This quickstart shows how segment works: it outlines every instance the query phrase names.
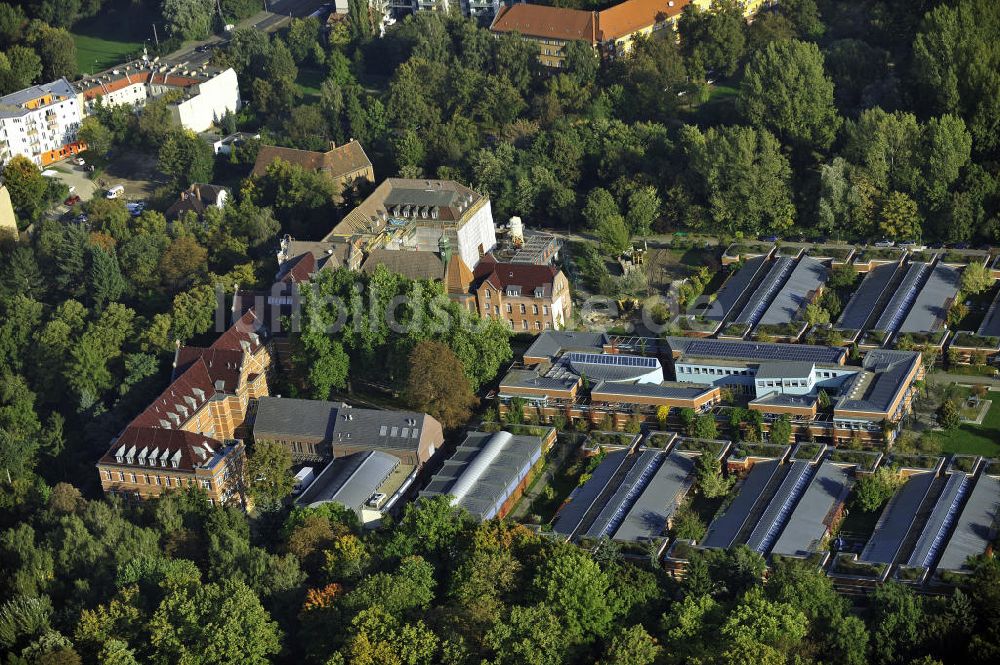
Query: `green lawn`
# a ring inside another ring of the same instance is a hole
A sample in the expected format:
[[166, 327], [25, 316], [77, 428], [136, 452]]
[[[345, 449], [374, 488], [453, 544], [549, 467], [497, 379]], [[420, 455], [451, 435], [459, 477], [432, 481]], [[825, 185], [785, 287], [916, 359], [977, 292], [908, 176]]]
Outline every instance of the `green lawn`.
[[1000, 391], [990, 391], [987, 398], [993, 401], [990, 409], [981, 425], [964, 424], [952, 431], [933, 432], [926, 434], [939, 440], [942, 447], [942, 452], [952, 453], [976, 454], [991, 457], [1000, 457]]
[[325, 77], [323, 71], [312, 69], [300, 68], [296, 82], [303, 95], [302, 103], [307, 104], [319, 101], [320, 89]]
[[125, 62], [130, 56], [141, 50], [144, 45], [140, 42], [117, 41], [99, 37], [74, 33], [73, 37], [76, 44], [77, 54], [77, 61], [80, 72], [93, 73]]

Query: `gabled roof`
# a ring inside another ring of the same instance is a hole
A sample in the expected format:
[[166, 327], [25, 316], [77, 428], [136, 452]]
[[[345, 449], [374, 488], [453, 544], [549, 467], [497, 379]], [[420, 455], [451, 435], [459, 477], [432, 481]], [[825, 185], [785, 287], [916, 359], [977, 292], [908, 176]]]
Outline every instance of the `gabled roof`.
[[469, 292], [471, 285], [474, 280], [474, 275], [472, 271], [461, 257], [459, 253], [454, 253], [449, 260], [445, 274], [445, 281], [446, 289], [449, 294], [464, 294]]
[[520, 287], [520, 294], [526, 296], [534, 296], [536, 289], [543, 289], [542, 297], [548, 297], [552, 295], [553, 283], [560, 270], [550, 265], [540, 265], [499, 263], [489, 258], [484, 258], [477, 266], [474, 272], [475, 282], [480, 285], [488, 283], [496, 289], [505, 290], [509, 287]]
[[598, 37], [600, 41], [615, 40], [629, 35], [639, 30], [678, 16], [691, 0], [627, 0], [598, 12]]
[[[123, 465], [140, 468], [145, 467], [175, 469], [191, 471], [199, 467], [210, 467], [218, 456], [224, 455], [227, 450], [223, 443], [211, 437], [186, 431], [165, 429], [154, 427], [128, 427], [118, 438], [112, 446], [99, 461], [100, 464]], [[120, 454], [124, 459], [119, 463], [116, 458]], [[130, 465], [126, 459], [130, 457], [133, 461]]]
[[261, 146], [251, 176], [258, 177], [266, 173], [269, 166], [279, 159], [312, 171], [322, 171], [328, 173], [335, 179], [347, 176], [357, 171], [371, 167], [371, 163], [360, 143], [353, 140], [345, 144], [325, 152], [312, 151], [276, 146]]
[[528, 36], [570, 41], [579, 40], [595, 44], [597, 40], [597, 20], [595, 12], [533, 4], [518, 3], [501, 10], [497, 15], [490, 29], [495, 32], [506, 33], [517, 33]]
[[373, 249], [368, 255], [361, 268], [364, 273], [373, 273], [378, 265], [384, 265], [389, 271], [403, 275], [409, 279], [438, 281], [443, 279], [445, 274], [445, 264], [437, 253], [430, 251], [407, 250]]
[[281, 267], [282, 273], [280, 274], [279, 281], [301, 284], [307, 282], [316, 270], [316, 260], [314, 256], [311, 252], [307, 252], [291, 259]]

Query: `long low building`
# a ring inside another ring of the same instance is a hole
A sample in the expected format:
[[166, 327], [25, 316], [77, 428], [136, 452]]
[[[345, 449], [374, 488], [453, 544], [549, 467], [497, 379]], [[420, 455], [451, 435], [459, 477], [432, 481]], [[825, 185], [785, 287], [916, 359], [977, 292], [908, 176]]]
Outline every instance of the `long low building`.
[[906, 554], [901, 551], [907, 536], [914, 524], [914, 519], [930, 492], [937, 475], [932, 472], [923, 472], [909, 476], [903, 486], [890, 500], [879, 517], [872, 535], [858, 559], [864, 563], [890, 565]]
[[996, 538], [1000, 521], [1000, 477], [983, 472], [976, 481], [962, 510], [958, 516], [952, 533], [937, 564], [937, 572], [970, 573], [969, 558], [980, 555], [987, 551]]
[[431, 458], [444, 442], [443, 430], [439, 422], [429, 415], [415, 412], [355, 408], [339, 402], [272, 397], [262, 397], [258, 402], [252, 430], [255, 441], [275, 441], [288, 448], [294, 460], [304, 462], [319, 461], [374, 450], [381, 451], [396, 456], [409, 465], [420, 467]]
[[775, 484], [780, 482], [789, 470], [788, 465], [784, 465], [778, 460], [768, 460], [755, 463], [744, 479], [734, 500], [725, 510], [712, 521], [704, 538], [700, 544], [702, 547], [727, 549], [739, 544], [740, 536], [751, 526], [750, 521], [765, 506], [771, 501]]
[[788, 521], [771, 550], [771, 554], [784, 556], [805, 557], [819, 551], [823, 540], [828, 536], [834, 519], [842, 507], [853, 485], [853, 465], [840, 464], [827, 460], [822, 462], [795, 508], [792, 512]]
[[969, 488], [972, 479], [967, 473], [955, 472], [947, 475], [947, 479], [930, 515], [922, 530], [916, 545], [907, 562], [910, 567], [930, 568], [938, 554], [947, 534], [950, 529]]
[[296, 500], [296, 505], [313, 507], [328, 503], [337, 503], [353, 511], [363, 526], [372, 527], [379, 525], [383, 516], [394, 508], [401, 494], [400, 490], [413, 481], [417, 470], [413, 467], [402, 463], [398, 457], [374, 450], [351, 454], [333, 459]]
[[606, 537], [617, 541], [637, 543], [654, 541], [666, 531], [674, 514], [693, 484], [694, 478], [694, 455], [677, 451], [671, 452], [655, 449], [642, 449], [635, 452], [620, 450], [610, 452], [594, 471], [588, 481], [574, 492], [569, 502], [561, 509], [553, 526], [554, 532], [573, 540], [584, 539], [595, 540]]
[[880, 314], [882, 308], [889, 297], [895, 281], [894, 278], [899, 268], [898, 264], [888, 264], [875, 267], [865, 277], [844, 308], [837, 322], [837, 328], [844, 330], [862, 330], [869, 327], [869, 322]]
[[798, 261], [782, 287], [761, 317], [759, 323], [764, 325], [785, 324], [797, 319], [808, 304], [816, 300], [830, 274], [829, 268], [822, 262], [803, 255]]
[[431, 479], [425, 489], [420, 493], [420, 497], [452, 496], [452, 505], [459, 506], [481, 521], [505, 516], [519, 498], [541, 464], [546, 441], [555, 436], [552, 430], [545, 436], [516, 435], [506, 431], [492, 433], [476, 431], [468, 433], [453, 455]]
[[959, 278], [959, 270], [939, 263], [931, 271], [899, 329], [899, 333], [928, 333], [935, 332], [942, 328], [947, 320], [949, 310], [958, 292]]

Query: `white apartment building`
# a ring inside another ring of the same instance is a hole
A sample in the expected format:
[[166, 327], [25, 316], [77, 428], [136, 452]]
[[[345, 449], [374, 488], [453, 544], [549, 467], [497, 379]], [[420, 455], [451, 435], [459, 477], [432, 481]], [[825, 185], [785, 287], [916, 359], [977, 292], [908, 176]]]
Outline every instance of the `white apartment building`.
[[235, 112], [240, 105], [237, 75], [233, 69], [213, 70], [205, 68], [186, 70], [178, 66], [168, 67], [144, 60], [137, 60], [73, 83], [85, 114], [91, 113], [99, 100], [104, 106], [128, 105], [139, 109], [150, 99], [154, 99], [173, 91], [182, 91], [183, 97], [169, 105], [174, 122], [186, 129], [197, 132], [205, 131], [228, 112]]
[[76, 135], [83, 117], [80, 101], [74, 89], [64, 77], [56, 81], [31, 87], [0, 98], [0, 164], [4, 164], [16, 155], [24, 155], [41, 167], [71, 156], [83, 148], [76, 141]]

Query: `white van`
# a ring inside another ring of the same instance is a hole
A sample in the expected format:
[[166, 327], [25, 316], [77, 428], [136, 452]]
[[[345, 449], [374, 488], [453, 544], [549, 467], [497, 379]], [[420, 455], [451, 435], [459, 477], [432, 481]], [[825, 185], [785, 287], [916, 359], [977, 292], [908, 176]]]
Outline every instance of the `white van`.
[[304, 467], [295, 474], [293, 485], [292, 494], [297, 495], [301, 494], [314, 480], [315, 476], [313, 467]]
[[123, 194], [125, 190], [123, 185], [119, 184], [119, 185], [114, 186], [107, 191], [106, 196], [107, 199], [117, 199]]

